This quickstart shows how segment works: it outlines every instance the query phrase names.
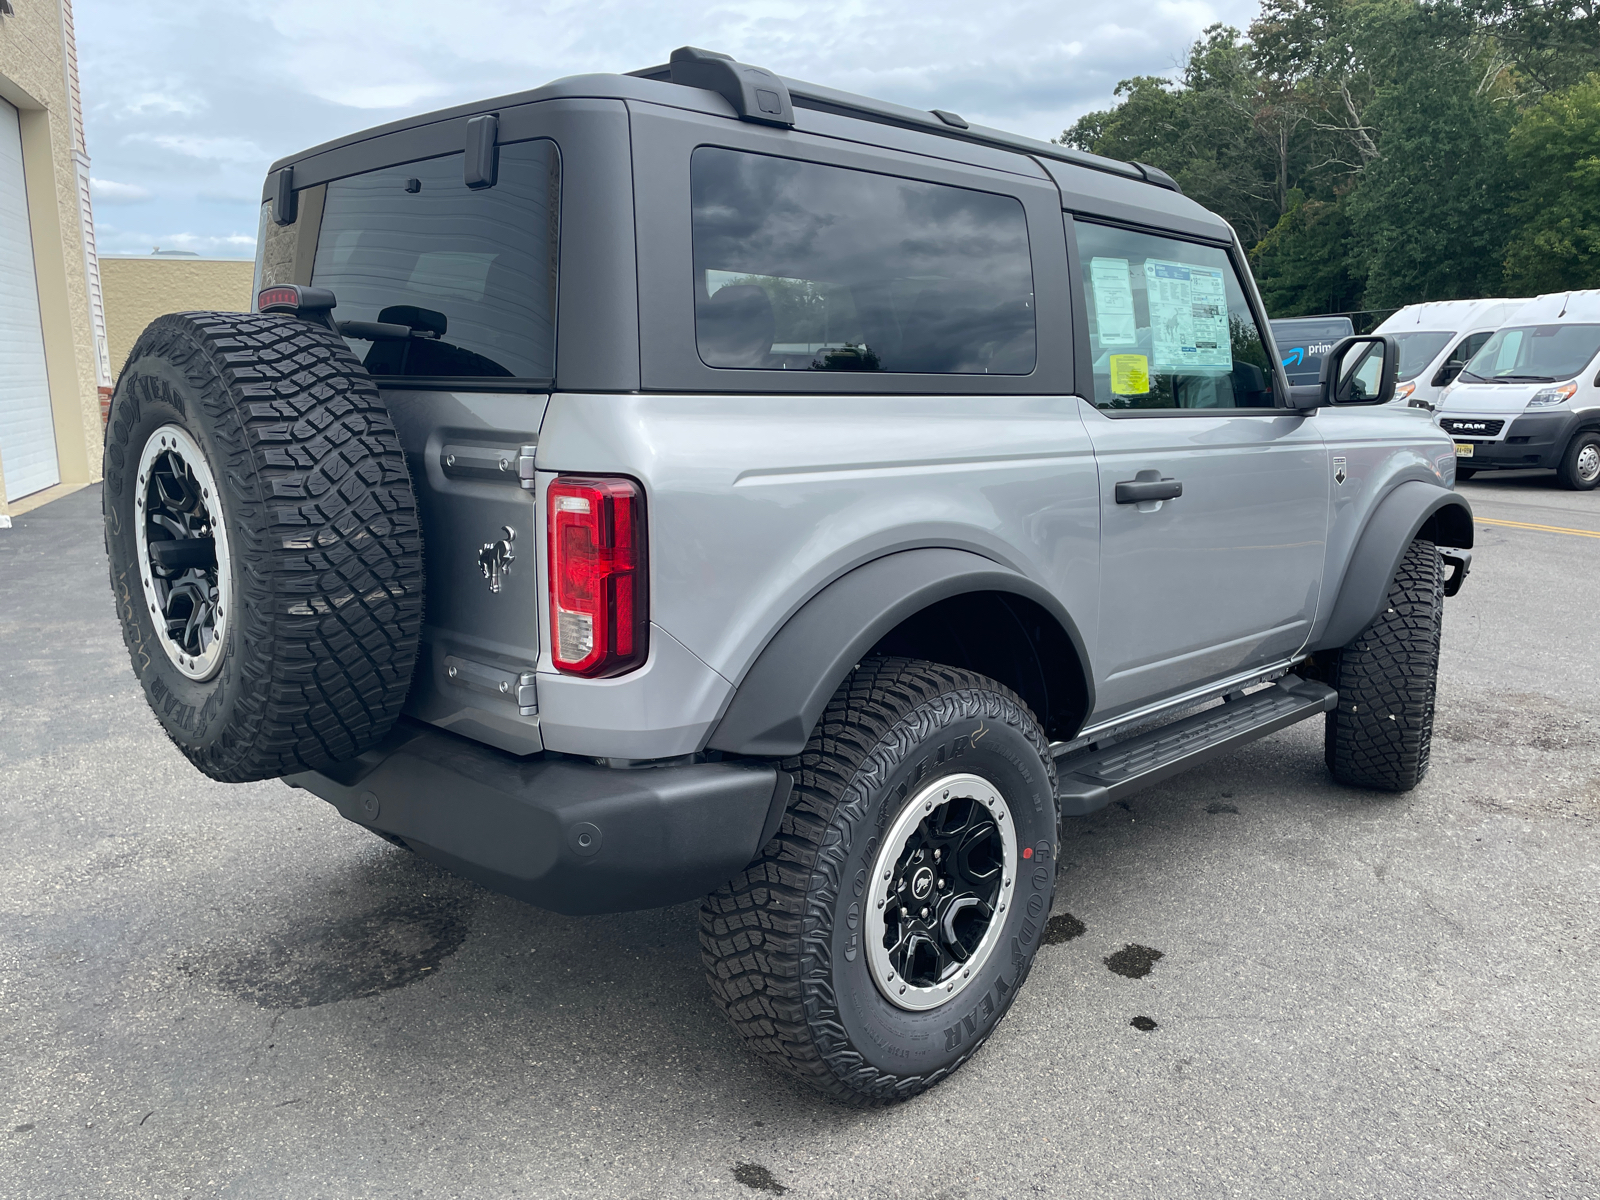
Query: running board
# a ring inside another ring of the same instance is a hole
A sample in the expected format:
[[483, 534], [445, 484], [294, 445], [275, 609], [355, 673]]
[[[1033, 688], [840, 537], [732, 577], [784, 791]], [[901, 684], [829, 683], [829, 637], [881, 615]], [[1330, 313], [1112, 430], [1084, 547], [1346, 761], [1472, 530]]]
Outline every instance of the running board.
[[1287, 675], [1270, 687], [1061, 763], [1059, 781], [1060, 811], [1063, 816], [1084, 815], [1099, 810], [1107, 804], [1276, 731], [1335, 708], [1337, 692], [1320, 683]]

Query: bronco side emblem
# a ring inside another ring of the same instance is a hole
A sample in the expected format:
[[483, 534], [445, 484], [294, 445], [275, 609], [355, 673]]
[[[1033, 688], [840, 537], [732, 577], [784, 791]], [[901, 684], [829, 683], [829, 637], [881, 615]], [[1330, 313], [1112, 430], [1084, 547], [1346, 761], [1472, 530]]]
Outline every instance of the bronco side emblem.
[[491, 592], [498, 593], [502, 590], [502, 580], [515, 560], [513, 549], [516, 533], [512, 527], [503, 525], [502, 530], [505, 536], [497, 542], [484, 543], [478, 555], [478, 564], [484, 578], [489, 581]]
[[1336, 483], [1342, 485], [1345, 481], [1347, 477], [1346, 468], [1346, 459], [1343, 457], [1333, 457], [1334, 475]]

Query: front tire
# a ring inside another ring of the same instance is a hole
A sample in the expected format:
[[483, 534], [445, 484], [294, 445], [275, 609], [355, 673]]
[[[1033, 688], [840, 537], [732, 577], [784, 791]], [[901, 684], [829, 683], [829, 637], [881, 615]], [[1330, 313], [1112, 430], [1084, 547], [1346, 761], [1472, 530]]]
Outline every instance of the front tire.
[[1337, 782], [1356, 787], [1401, 792], [1413, 789], [1426, 776], [1430, 758], [1443, 606], [1443, 571], [1435, 543], [1419, 539], [1411, 543], [1389, 588], [1383, 610], [1375, 620], [1348, 645], [1335, 652], [1324, 678], [1338, 693], [1337, 707], [1326, 715], [1325, 754], [1327, 764]]
[[907, 659], [875, 659], [857, 668], [836, 693], [800, 759], [785, 763], [797, 782], [780, 830], [753, 864], [702, 904], [701, 954], [714, 997], [752, 1049], [770, 1063], [836, 1099], [872, 1105], [903, 1099], [929, 1088], [966, 1062], [1000, 1022], [1028, 974], [1053, 899], [1058, 829], [1054, 766], [1045, 736], [1027, 707], [1006, 688], [973, 672]]
[[1600, 433], [1585, 432], [1577, 435], [1566, 450], [1557, 469], [1557, 477], [1561, 486], [1569, 490], [1593, 490], [1600, 482]]

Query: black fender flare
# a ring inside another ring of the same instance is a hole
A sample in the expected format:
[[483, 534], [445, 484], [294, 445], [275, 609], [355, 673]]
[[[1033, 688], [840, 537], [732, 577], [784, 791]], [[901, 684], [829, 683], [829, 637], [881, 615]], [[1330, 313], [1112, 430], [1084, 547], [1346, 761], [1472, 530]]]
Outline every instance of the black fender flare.
[[1052, 615], [1069, 638], [1078, 658], [1091, 711], [1093, 688], [1086, 648], [1076, 624], [1049, 590], [997, 562], [968, 551], [945, 548], [923, 548], [897, 552], [856, 567], [820, 590], [795, 612], [768, 643], [745, 674], [708, 742], [708, 749], [753, 756], [784, 757], [800, 754], [834, 691], [865, 654], [901, 622], [937, 601], [966, 593], [986, 591], [1008, 592], [1032, 600]]
[[1469, 550], [1473, 544], [1472, 510], [1464, 498], [1443, 486], [1409, 479], [1396, 486], [1377, 504], [1356, 542], [1327, 621], [1312, 640], [1311, 650], [1342, 647], [1347, 644], [1379, 615], [1390, 584], [1410, 543], [1427, 527], [1434, 543]]

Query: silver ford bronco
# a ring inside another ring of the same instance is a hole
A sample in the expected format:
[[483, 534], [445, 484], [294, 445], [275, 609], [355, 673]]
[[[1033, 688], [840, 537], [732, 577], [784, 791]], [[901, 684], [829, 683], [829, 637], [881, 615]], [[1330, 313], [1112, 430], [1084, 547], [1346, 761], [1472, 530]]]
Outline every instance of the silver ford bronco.
[[873, 1104], [916, 1095], [962, 1065], [993, 1031], [1026, 979], [1054, 898], [1060, 823], [1298, 721], [1325, 716], [1327, 767], [1341, 784], [1405, 791], [1427, 770], [1443, 601], [1465, 578], [1473, 534], [1450, 439], [1417, 411], [1392, 408], [1396, 347], [1383, 337], [1347, 338], [1327, 356], [1318, 385], [1289, 388], [1238, 238], [1161, 172], [786, 78], [686, 47], [659, 68], [564, 79], [532, 91], [396, 122], [282, 159], [265, 183], [255, 312], [169, 314], [144, 331], [115, 389], [106, 454], [105, 516], [113, 591], [134, 668], [165, 731], [200, 771], [222, 782], [285, 778], [386, 839], [489, 887], [573, 915], [700, 901], [701, 946], [712, 995], [756, 1053], [834, 1097]]

